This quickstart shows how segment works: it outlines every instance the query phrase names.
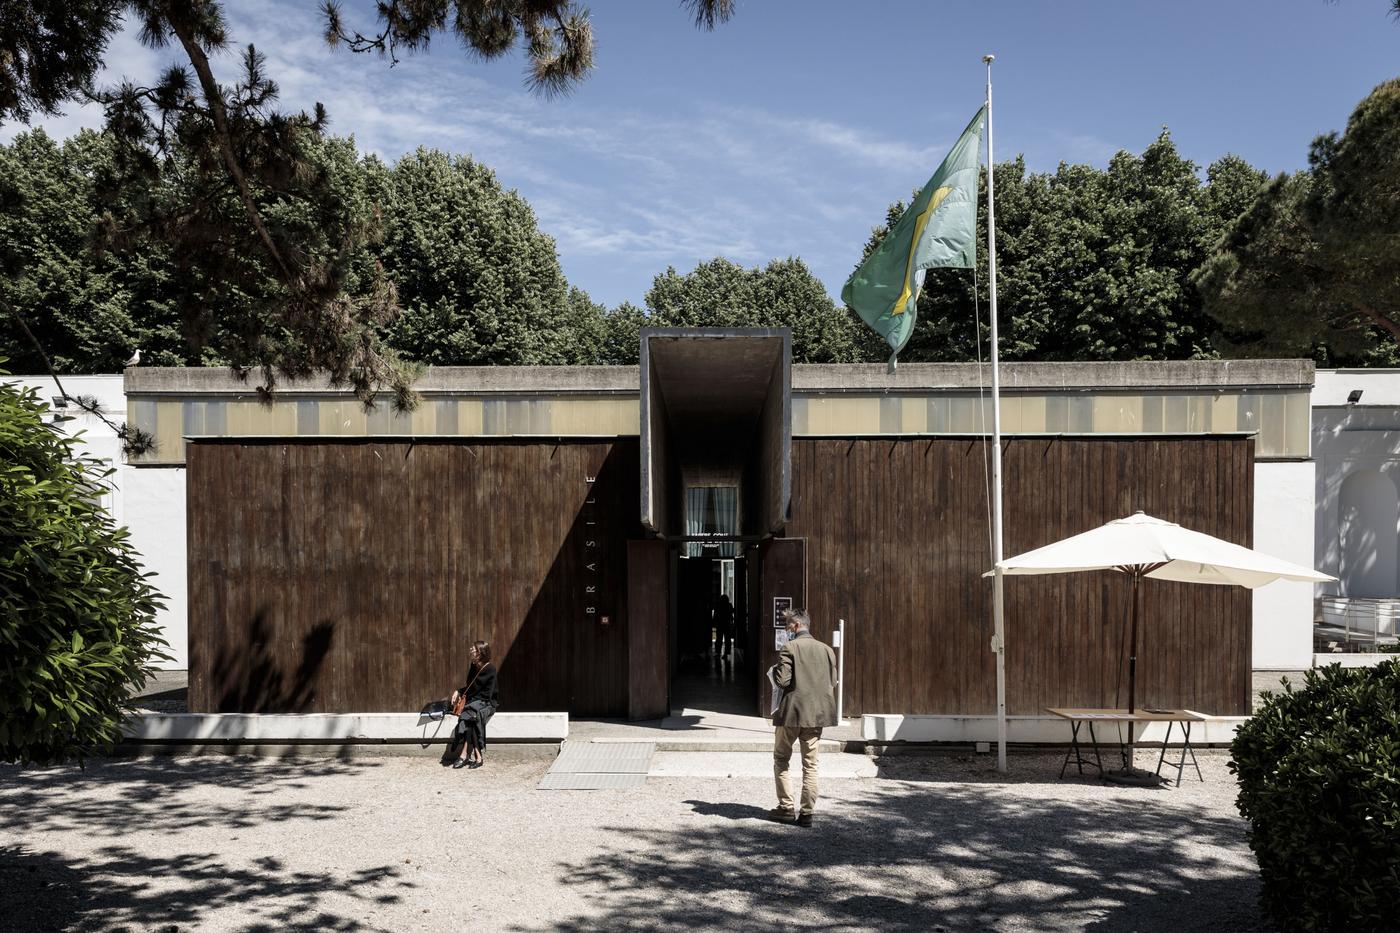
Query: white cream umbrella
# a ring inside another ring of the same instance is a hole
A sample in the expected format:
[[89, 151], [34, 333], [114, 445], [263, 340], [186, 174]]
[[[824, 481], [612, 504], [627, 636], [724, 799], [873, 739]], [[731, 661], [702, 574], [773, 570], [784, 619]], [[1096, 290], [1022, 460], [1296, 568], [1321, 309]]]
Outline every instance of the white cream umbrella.
[[1280, 579], [1315, 583], [1333, 581], [1334, 577], [1139, 512], [1032, 551], [1004, 559], [997, 567], [1004, 576], [1112, 570], [1132, 575], [1129, 674], [1129, 712], [1135, 712], [1135, 675], [1140, 581], [1144, 577], [1182, 582], [1240, 586], [1253, 589]]

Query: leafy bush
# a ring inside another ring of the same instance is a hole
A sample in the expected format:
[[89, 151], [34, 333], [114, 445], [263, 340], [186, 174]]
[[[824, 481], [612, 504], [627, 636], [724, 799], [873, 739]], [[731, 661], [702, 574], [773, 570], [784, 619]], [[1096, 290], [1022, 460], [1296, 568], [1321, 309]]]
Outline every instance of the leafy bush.
[[1400, 661], [1388, 661], [1376, 667], [1347, 669], [1334, 665], [1307, 672], [1303, 689], [1295, 691], [1285, 682], [1285, 693], [1267, 696], [1262, 709], [1239, 730], [1233, 742], [1231, 769], [1239, 776], [1239, 811], [1251, 822], [1250, 841], [1261, 869], [1263, 907], [1285, 931], [1394, 931], [1400, 880]]
[[100, 504], [102, 472], [95, 461], [74, 452], [80, 442], [44, 422], [47, 406], [39, 402], [36, 392], [0, 382], [0, 760], [45, 763], [81, 756], [116, 741], [134, 687], [143, 683], [153, 660], [164, 656], [153, 618], [162, 598], [147, 582], [124, 528], [117, 528]]

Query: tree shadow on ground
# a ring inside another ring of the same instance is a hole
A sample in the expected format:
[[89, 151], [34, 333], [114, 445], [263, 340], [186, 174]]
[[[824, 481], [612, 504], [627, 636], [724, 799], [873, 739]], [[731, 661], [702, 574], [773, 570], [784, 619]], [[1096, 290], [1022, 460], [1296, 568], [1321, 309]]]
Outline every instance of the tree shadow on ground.
[[399, 901], [400, 893], [367, 893], [399, 878], [399, 870], [391, 866], [354, 872], [342, 878], [325, 872], [290, 871], [276, 857], [266, 856], [244, 865], [227, 864], [213, 853], [152, 857], [126, 846], [107, 846], [84, 858], [18, 845], [0, 845], [0, 890], [6, 891], [5, 915], [0, 918], [0, 928], [30, 931], [89, 929], [148, 929], [169, 930], [198, 928], [207, 913], [236, 904], [243, 913], [240, 929], [247, 931], [273, 931], [290, 929], [357, 930], [368, 928], [360, 918], [345, 916], [324, 902], [330, 897], [354, 899], [358, 913], [370, 913], [376, 906]]
[[1244, 821], [1201, 808], [1199, 802], [1157, 793], [1085, 795], [1083, 787], [1046, 785], [1043, 793], [1028, 784], [1000, 787], [883, 781], [849, 799], [829, 802], [811, 829], [767, 822], [764, 807], [690, 800], [696, 819], [685, 829], [618, 829], [602, 855], [561, 867], [566, 883], [603, 891], [577, 916], [557, 919], [552, 930], [819, 928], [825, 930], [937, 930], [1262, 931], [1270, 929], [1259, 913], [1257, 867], [1246, 843]]
[[[130, 832], [155, 828], [172, 832], [201, 827], [236, 829], [276, 822], [329, 820], [353, 807], [347, 803], [278, 802], [283, 793], [311, 787], [319, 778], [361, 771], [378, 765], [360, 760], [318, 759], [269, 759], [209, 755], [183, 758], [89, 759], [82, 771], [75, 767], [31, 768], [0, 766], [0, 834], [74, 830], [98, 837], [119, 837]], [[184, 794], [188, 790], [211, 787], [229, 788], [238, 792], [216, 800]]]
[[[207, 913], [233, 906], [241, 912], [239, 929], [261, 931], [291, 929], [358, 930], [376, 906], [397, 902], [409, 884], [396, 866], [388, 865], [339, 876], [328, 872], [293, 870], [273, 854], [247, 860], [199, 851], [157, 856], [133, 846], [125, 836], [135, 833], [172, 833], [207, 827], [234, 839], [241, 829], [284, 823], [291, 833], [352, 810], [354, 804], [298, 801], [296, 791], [315, 788], [318, 779], [378, 767], [377, 763], [323, 759], [295, 761], [206, 756], [195, 758], [98, 759], [84, 769], [0, 767], [0, 841], [0, 891], [6, 892], [0, 930], [198, 929]], [[47, 834], [76, 834], [108, 843], [82, 855], [46, 850], [43, 840]], [[348, 898], [354, 905], [354, 916], [342, 915]]]

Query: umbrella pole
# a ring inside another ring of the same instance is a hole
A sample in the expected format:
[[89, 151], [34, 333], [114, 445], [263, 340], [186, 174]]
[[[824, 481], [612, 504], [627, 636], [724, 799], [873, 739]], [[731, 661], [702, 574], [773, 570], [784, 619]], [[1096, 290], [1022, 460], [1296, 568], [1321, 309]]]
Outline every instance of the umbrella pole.
[[[1136, 567], [1132, 573], [1130, 616], [1130, 641], [1128, 710], [1130, 714], [1135, 712], [1135, 686], [1138, 619], [1140, 610], [1140, 591], [1141, 569]], [[1125, 770], [1132, 771], [1135, 748], [1135, 723], [1130, 721], [1127, 758], [1124, 763]]]

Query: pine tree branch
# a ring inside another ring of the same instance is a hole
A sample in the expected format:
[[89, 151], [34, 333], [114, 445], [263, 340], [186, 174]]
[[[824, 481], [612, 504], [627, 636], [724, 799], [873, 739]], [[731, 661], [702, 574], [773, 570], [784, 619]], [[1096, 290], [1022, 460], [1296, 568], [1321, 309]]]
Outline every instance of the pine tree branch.
[[1387, 315], [1367, 305], [1357, 302], [1350, 303], [1354, 309], [1384, 330], [1396, 341], [1400, 343], [1400, 325]]
[[249, 219], [279, 270], [287, 286], [295, 293], [301, 292], [300, 281], [293, 273], [264, 223], [240, 164], [233, 150], [233, 141], [223, 97], [214, 77], [208, 57], [195, 39], [189, 25], [173, 17], [168, 17], [170, 28], [180, 41], [194, 68], [204, 94], [215, 128], [221, 158], [237, 189]]
[[155, 448], [155, 440], [149, 433], [124, 423], [119, 425], [108, 418], [102, 411], [98, 402], [88, 397], [74, 396], [67, 391], [41, 343], [17, 308], [0, 297], [0, 304], [17, 322], [40, 357], [49, 376], [54, 380], [56, 388], [62, 398], [101, 420], [123, 442], [123, 452], [128, 456], [140, 455]]

